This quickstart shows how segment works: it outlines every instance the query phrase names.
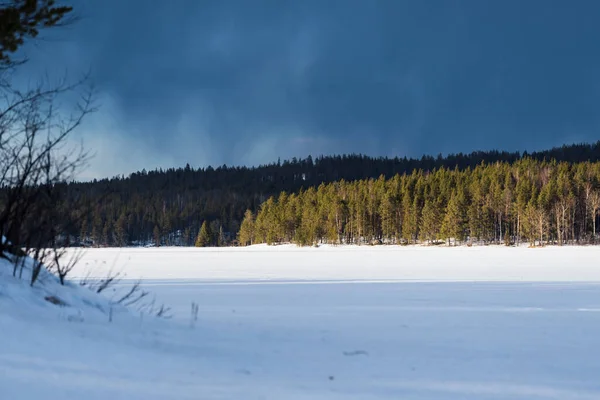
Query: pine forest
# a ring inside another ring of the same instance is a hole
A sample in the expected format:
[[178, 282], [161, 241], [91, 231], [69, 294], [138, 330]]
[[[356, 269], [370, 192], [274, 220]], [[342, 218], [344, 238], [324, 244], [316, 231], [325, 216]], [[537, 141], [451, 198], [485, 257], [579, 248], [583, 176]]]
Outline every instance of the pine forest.
[[333, 156], [290, 160], [257, 167], [186, 168], [136, 172], [127, 177], [57, 184], [62, 200], [55, 208], [61, 221], [69, 221], [64, 228], [68, 244], [98, 247], [111, 246], [219, 246], [290, 242], [302, 245], [325, 243], [350, 244], [396, 244], [425, 243], [434, 244], [513, 243], [550, 244], [595, 243], [599, 230], [600, 142], [593, 144], [571, 145], [535, 153], [480, 152], [415, 159], [399, 158], [375, 158], [359, 155]]
[[406, 244], [417, 243], [440, 244], [504, 243], [508, 245], [527, 242], [531, 245], [587, 243], [594, 243], [598, 235], [598, 219], [600, 208], [600, 163], [576, 163], [541, 162], [525, 159], [512, 164], [498, 163], [463, 170], [442, 168], [429, 172], [421, 170], [387, 179], [383, 177], [352, 182], [340, 181], [290, 194], [284, 192], [263, 202], [256, 215], [247, 210], [238, 237], [242, 244], [294, 242], [300, 245], [333, 244]]

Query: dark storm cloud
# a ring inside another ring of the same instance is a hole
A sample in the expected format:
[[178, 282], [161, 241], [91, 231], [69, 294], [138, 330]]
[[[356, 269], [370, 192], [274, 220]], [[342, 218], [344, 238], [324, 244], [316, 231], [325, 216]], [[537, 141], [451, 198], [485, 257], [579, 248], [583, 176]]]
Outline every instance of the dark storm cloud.
[[509, 149], [541, 148], [566, 142], [598, 139], [599, 118], [600, 25], [596, 22], [600, 7], [596, 1], [450, 1], [351, 0], [291, 1], [203, 1], [197, 0], [162, 2], [110, 0], [80, 7], [81, 21], [50, 46], [72, 68], [90, 68], [105, 105], [88, 126], [88, 143], [100, 150], [92, 168], [95, 174], [123, 172], [160, 165], [254, 164], [310, 154], [361, 152], [373, 155], [420, 155], [493, 148]]

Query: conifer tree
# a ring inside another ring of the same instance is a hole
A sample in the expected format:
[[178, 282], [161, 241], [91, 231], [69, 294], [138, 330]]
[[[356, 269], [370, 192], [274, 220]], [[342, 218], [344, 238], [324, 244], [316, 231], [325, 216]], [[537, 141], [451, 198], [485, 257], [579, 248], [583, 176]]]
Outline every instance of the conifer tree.
[[226, 240], [222, 225], [219, 225], [219, 229], [217, 241], [217, 246], [219, 247], [226, 246]]
[[153, 231], [154, 242], [156, 247], [162, 246], [161, 245], [161, 232], [159, 227], [157, 226], [159, 225], [155, 225]]
[[83, 218], [82, 220], [79, 237], [80, 239], [80, 243], [84, 243], [88, 237], [88, 227], [87, 218]]
[[109, 246], [112, 241], [111, 242], [111, 238], [113, 231], [112, 226], [112, 222], [111, 220], [107, 220], [104, 224], [102, 231], [102, 245], [105, 246]]
[[212, 245], [212, 234], [209, 225], [205, 219], [202, 224], [195, 243], [195, 247], [207, 247]]
[[255, 236], [254, 229], [255, 229], [254, 222], [254, 216], [250, 209], [247, 209], [244, 215], [244, 218], [242, 222], [238, 236], [239, 238], [240, 245], [245, 246], [254, 244], [254, 234]]
[[467, 224], [466, 211], [466, 200], [462, 191], [456, 191], [458, 192], [453, 192], [448, 203], [442, 224], [441, 232], [442, 236], [450, 242], [451, 237], [452, 238], [459, 241], [464, 241], [466, 237]]
[[9, 68], [19, 64], [22, 60], [13, 60], [13, 54], [28, 40], [37, 37], [42, 29], [46, 29], [55, 26], [68, 22], [67, 16], [72, 12], [73, 8], [69, 6], [56, 5], [54, 0], [31, 0], [27, 1], [19, 0], [9, 0], [4, 2], [0, 3], [0, 69]]
[[218, 246], [220, 245], [219, 240], [220, 242], [220, 230], [221, 224], [219, 220], [213, 220], [208, 225], [210, 236], [209, 246]]
[[190, 241], [191, 231], [190, 227], [186, 227], [184, 230], [182, 239], [182, 243], [184, 246], [188, 246], [190, 245]]
[[589, 213], [591, 217], [592, 223], [592, 240], [595, 244], [596, 240], [597, 230], [596, 225], [596, 221], [600, 213], [600, 190], [594, 190], [588, 198], [588, 203], [589, 203], [588, 207]]
[[127, 217], [123, 212], [116, 221], [115, 228], [115, 240], [118, 247], [126, 246], [127, 242]]
[[428, 198], [425, 202], [422, 212], [422, 220], [420, 234], [422, 239], [427, 241], [431, 243], [437, 240], [439, 232], [440, 224], [440, 217], [438, 201], [436, 199], [432, 199]]
[[379, 212], [381, 223], [381, 228], [383, 240], [387, 242], [390, 242], [397, 237], [396, 212], [397, 205], [393, 196], [392, 192], [388, 189], [384, 194], [381, 202]]

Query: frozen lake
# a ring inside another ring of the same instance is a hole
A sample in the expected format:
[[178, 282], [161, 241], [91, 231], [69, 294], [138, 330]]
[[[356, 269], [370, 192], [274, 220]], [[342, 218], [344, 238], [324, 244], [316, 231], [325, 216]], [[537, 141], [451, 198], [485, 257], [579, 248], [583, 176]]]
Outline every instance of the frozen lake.
[[[87, 251], [74, 276], [103, 276], [109, 271], [123, 270], [129, 279], [143, 278], [143, 286], [174, 311], [173, 321], [138, 320], [136, 316], [118, 315], [112, 325], [102, 320], [75, 324], [58, 321], [49, 314], [39, 324], [16, 315], [5, 325], [17, 330], [28, 344], [11, 357], [11, 340], [0, 346], [0, 371], [8, 380], [0, 385], [9, 395], [22, 394], [27, 399], [49, 393], [45, 398], [130, 399], [458, 399], [600, 399], [600, 248], [576, 247], [535, 249], [495, 247], [471, 248], [366, 247], [299, 249], [292, 246], [256, 247], [241, 249], [94, 249]], [[61, 389], [61, 369], [56, 367], [56, 351], [59, 355], [70, 381], [67, 392]], [[190, 328], [191, 302], [200, 305], [196, 327]], [[41, 329], [53, 339], [50, 348], [36, 337]], [[47, 378], [28, 384], [34, 372]]]
[[176, 315], [184, 321], [189, 315], [189, 298], [200, 304], [200, 330], [206, 327], [217, 337], [223, 352], [243, 344], [237, 365], [238, 370], [259, 380], [267, 379], [301, 391], [308, 398], [319, 394], [323, 398], [497, 399], [585, 399], [600, 398], [600, 334], [600, 286], [595, 284], [555, 283], [309, 283], [298, 284], [169, 282], [152, 281], [150, 288], [168, 304], [173, 305]]

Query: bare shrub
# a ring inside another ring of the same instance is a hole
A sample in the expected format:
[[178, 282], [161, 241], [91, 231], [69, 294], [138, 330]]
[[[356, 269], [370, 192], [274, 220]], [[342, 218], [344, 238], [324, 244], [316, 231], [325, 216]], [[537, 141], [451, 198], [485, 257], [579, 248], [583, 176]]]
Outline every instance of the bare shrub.
[[[167, 319], [172, 317], [171, 308], [161, 304], [157, 304], [155, 296], [150, 300], [148, 300], [150, 293], [142, 288], [142, 281], [138, 280], [122, 294], [118, 294], [110, 300], [111, 306], [109, 321], [113, 320], [112, 311], [112, 305], [120, 305], [129, 308], [135, 309], [141, 313]], [[102, 293], [111, 289], [116, 289], [116, 286], [120, 284], [125, 276], [124, 272], [118, 271], [116, 273], [112, 267], [104, 278], [96, 279], [92, 279], [90, 270], [80, 281], [80, 286], [86, 287], [91, 290], [97, 293]]]
[[149, 292], [142, 290], [140, 286], [142, 280], [139, 280], [133, 284], [129, 290], [118, 299], [114, 301], [114, 303], [124, 305], [122, 306], [128, 307], [140, 302], [144, 298], [149, 295]]
[[85, 253], [80, 249], [76, 249], [68, 253], [67, 248], [55, 246], [57, 241], [53, 240], [53, 245], [49, 252], [49, 256], [48, 267], [50, 271], [55, 273], [59, 278], [61, 285], [65, 285], [65, 279], [67, 276], [80, 261]]
[[[86, 164], [89, 155], [80, 147], [69, 147], [70, 138], [88, 114], [95, 111], [93, 89], [87, 85], [88, 77], [71, 82], [65, 77], [52, 82], [49, 78], [41, 79], [37, 84], [21, 87], [16, 85], [13, 79], [15, 73], [27, 59], [14, 60], [14, 54], [25, 42], [37, 37], [42, 30], [72, 22], [72, 7], [56, 5], [54, 0], [36, 0], [32, 1], [11, 0], [0, 3], [0, 234], [8, 240], [0, 242], [0, 255], [4, 257], [9, 253], [16, 255], [13, 274], [21, 276], [26, 264], [26, 254], [34, 258], [30, 283], [34, 284], [39, 277], [48, 253], [39, 249], [49, 246], [56, 248], [70, 223], [69, 218], [59, 217], [62, 197], [61, 184], [75, 177], [76, 173]], [[68, 269], [61, 264], [59, 277], [63, 283]], [[71, 104], [66, 111], [60, 104]]]

